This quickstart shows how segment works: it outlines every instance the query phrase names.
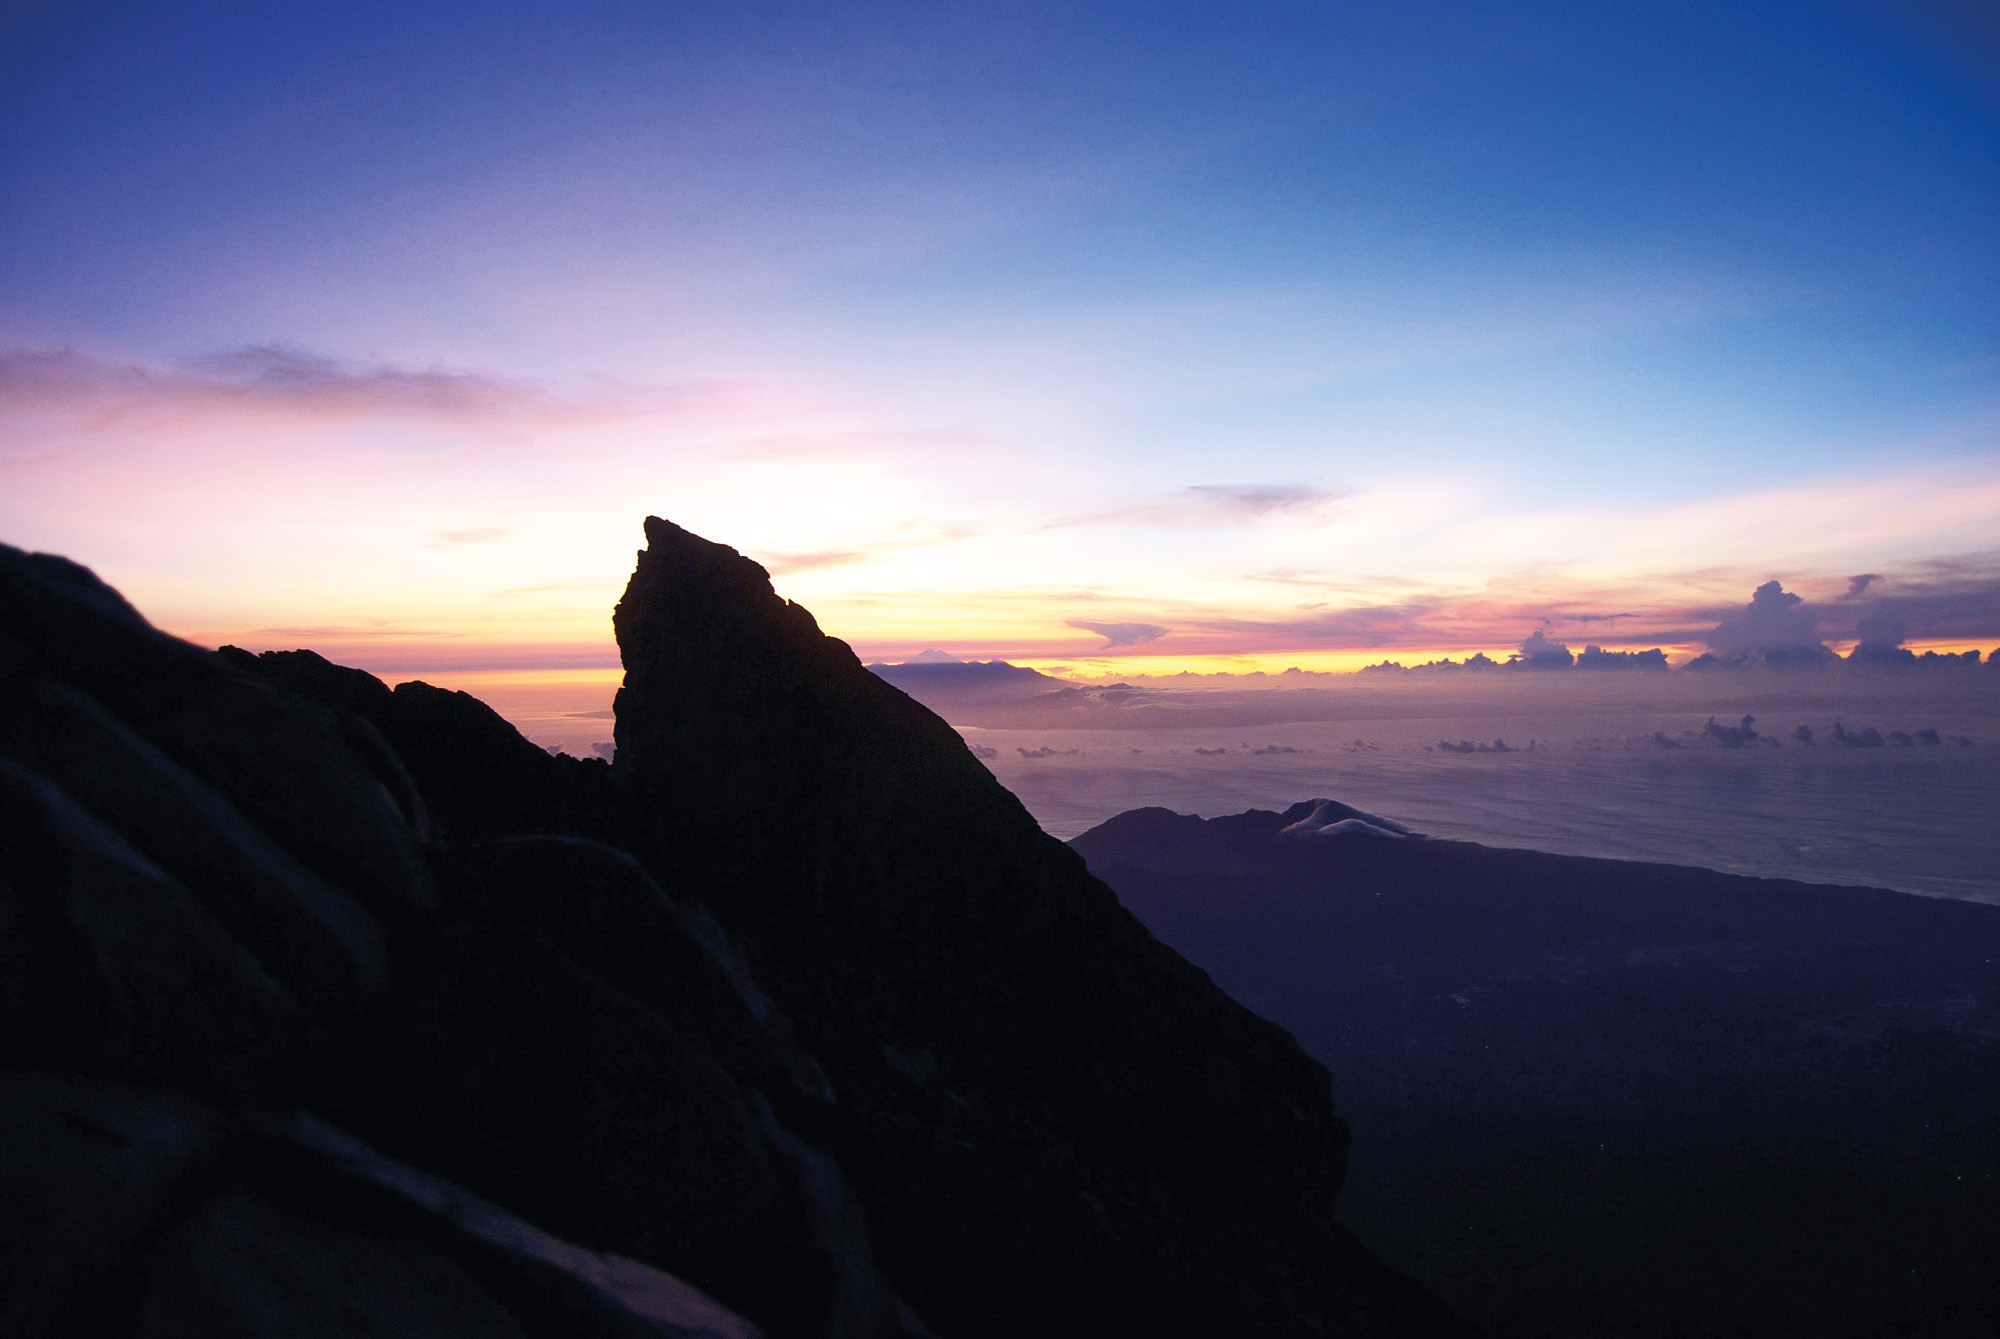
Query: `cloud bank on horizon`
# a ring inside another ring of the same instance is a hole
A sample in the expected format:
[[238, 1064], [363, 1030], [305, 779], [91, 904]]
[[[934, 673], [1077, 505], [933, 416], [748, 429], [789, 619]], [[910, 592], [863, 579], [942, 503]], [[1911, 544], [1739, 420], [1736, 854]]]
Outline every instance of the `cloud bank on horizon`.
[[0, 539], [90, 562], [176, 632], [261, 646], [297, 637], [379, 666], [613, 664], [607, 617], [647, 511], [742, 548], [870, 659], [928, 648], [1021, 660], [1101, 656], [1160, 665], [1290, 655], [1309, 665], [1568, 641], [1747, 654], [1779, 644], [2000, 642], [2000, 96], [1942, 10], [1919, 26], [1891, 8], [1540, 4], [1479, 13], [1429, 4], [1299, 7], [889, 5], [834, 14], [768, 3], [704, 12], [590, 0], [582, 5], [41, 10], [0, 20], [0, 395]]

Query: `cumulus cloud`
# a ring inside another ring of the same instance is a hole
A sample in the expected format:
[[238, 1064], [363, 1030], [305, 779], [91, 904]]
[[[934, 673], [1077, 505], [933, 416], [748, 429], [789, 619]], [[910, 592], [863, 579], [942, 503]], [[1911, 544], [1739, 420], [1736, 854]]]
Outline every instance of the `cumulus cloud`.
[[[1870, 611], [1869, 619], [1891, 609], [1906, 622], [1901, 640], [1916, 638], [2000, 640], [2000, 554], [1987, 553], [1915, 563], [1878, 578], [1873, 593], [1887, 593]], [[1865, 642], [1879, 640], [1857, 627], [1857, 632]]]
[[1518, 647], [1521, 662], [1532, 668], [1569, 668], [1574, 660], [1574, 656], [1566, 644], [1548, 637], [1546, 629], [1537, 628]]
[[1105, 650], [1121, 647], [1141, 645], [1155, 641], [1171, 630], [1156, 624], [1137, 622], [1127, 623], [1104, 623], [1080, 620], [1069, 620], [1068, 626], [1087, 631], [1106, 639]]
[[1784, 590], [1780, 582], [1773, 579], [1756, 588], [1750, 603], [1740, 612], [1723, 617], [1717, 627], [1703, 637], [1712, 651], [1725, 655], [1743, 655], [1766, 652], [1821, 648], [1815, 615], [1805, 607], [1802, 597]]
[[1863, 573], [1848, 577], [1849, 585], [1847, 590], [1840, 598], [1845, 601], [1858, 598], [1867, 591], [1872, 584], [1881, 579], [1880, 573]]
[[1857, 621], [1856, 629], [1862, 648], [1869, 650], [1893, 650], [1900, 647], [1910, 634], [1909, 619], [1896, 605], [1884, 603]]
[[[1578, 654], [1569, 663], [1590, 668], [1666, 667], [1668, 651], [1705, 643], [1717, 660], [1810, 664], [1832, 657], [1821, 637], [1850, 634], [1856, 618], [1891, 604], [1907, 621], [1909, 638], [2000, 644], [2000, 552], [1902, 565], [1873, 573], [1861, 599], [1846, 605], [1834, 598], [1856, 581], [1846, 574], [1819, 573], [1800, 578], [1825, 594], [1811, 603], [1776, 581], [1765, 582], [1744, 604], [1710, 603], [1689, 597], [1695, 590], [1734, 587], [1740, 575], [1708, 569], [1629, 579], [1603, 589], [1565, 580], [1531, 581], [1474, 588], [1427, 587], [1409, 580], [1355, 576], [1312, 579], [1297, 573], [1261, 574], [1254, 578], [1311, 592], [1321, 599], [1271, 610], [1180, 602], [1131, 605], [1120, 595], [1118, 614], [1173, 628], [1176, 654], [1335, 649], [1440, 652], [1459, 658], [1468, 648], [1517, 645], [1523, 667], [1582, 650], [1566, 644], [1558, 629], [1616, 624], [1622, 645], [1663, 648], [1649, 653], [1614, 649]], [[1539, 625], [1540, 633], [1521, 642], [1521, 629]]]

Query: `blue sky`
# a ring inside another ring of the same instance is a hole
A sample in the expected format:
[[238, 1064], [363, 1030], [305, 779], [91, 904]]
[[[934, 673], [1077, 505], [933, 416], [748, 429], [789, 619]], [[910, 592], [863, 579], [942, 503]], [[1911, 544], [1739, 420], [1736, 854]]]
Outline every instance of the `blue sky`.
[[[2000, 517], [2000, 112], [1991, 33], [1956, 11], [1838, 5], [1834, 4], [67, 6], [0, 21], [0, 318], [5, 537], [95, 562], [190, 636], [249, 638], [265, 625], [493, 647], [589, 643], [647, 510], [757, 553], [838, 632], [885, 650], [923, 641], [1029, 656], [1087, 649], [1078, 618], [1169, 626], [1147, 655], [1312, 647], [1304, 606], [1407, 604], [1463, 612], [1381, 633], [1393, 645], [1480, 644], [1603, 596], [1642, 601], [1663, 630], [1774, 575], [1813, 595], [1864, 569], [1895, 581], [1986, 581]], [[1215, 506], [1216, 488], [1294, 490], [1296, 505]], [[246, 573], [245, 556], [291, 540], [309, 552]], [[452, 395], [412, 398], [413, 379], [444, 376]], [[170, 497], [186, 521], [125, 515]]]

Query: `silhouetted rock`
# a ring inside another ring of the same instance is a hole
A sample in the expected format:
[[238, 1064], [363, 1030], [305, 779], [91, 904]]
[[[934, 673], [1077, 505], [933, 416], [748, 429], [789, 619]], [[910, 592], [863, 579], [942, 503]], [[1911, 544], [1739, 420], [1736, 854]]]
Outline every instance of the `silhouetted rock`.
[[655, 517], [636, 572], [613, 618], [628, 675], [617, 699], [617, 766], [631, 847], [681, 885], [699, 887], [831, 1076], [849, 1119], [845, 1162], [870, 1205], [886, 1267], [942, 1333], [1012, 1335], [1053, 1328], [1074, 1332], [1299, 1334], [1447, 1328], [1424, 1295], [1380, 1268], [1331, 1219], [1348, 1146], [1322, 1071], [1283, 1032], [1240, 1008], [1149, 934], [993, 778], [946, 723], [870, 672], [802, 608], [777, 598], [762, 567]]
[[381, 928], [346, 892], [293, 860], [217, 794], [129, 730], [81, 692], [46, 684], [23, 721], [20, 751], [170, 873], [201, 888], [207, 903], [293, 994], [317, 1007], [335, 1011], [365, 1004], [385, 988], [387, 966]]
[[0, 1256], [0, 1332], [19, 1339], [117, 1333], [129, 1302], [130, 1261], [140, 1247], [174, 1222], [193, 1198], [190, 1187], [220, 1163], [224, 1130], [212, 1111], [180, 1094], [50, 1075], [28, 1075], [0, 1071]]
[[256, 962], [192, 896], [46, 780], [0, 758], [0, 829], [4, 834], [7, 958], [11, 968], [4, 1044], [13, 1064], [64, 1064], [85, 1072], [179, 1083], [204, 1096], [245, 1101], [260, 1091], [262, 1079], [286, 1049], [294, 1005]]
[[564, 1335], [587, 1339], [757, 1339], [756, 1328], [672, 1276], [625, 1257], [591, 1251], [555, 1237], [447, 1181], [385, 1157], [336, 1128], [300, 1114], [258, 1129], [265, 1176], [293, 1189], [338, 1187], [354, 1196], [350, 1202], [375, 1223], [385, 1218], [403, 1229], [402, 1236], [427, 1241], [509, 1308], [534, 1336]]
[[597, 1339], [756, 1339], [757, 1329], [683, 1283], [637, 1261], [587, 1250], [545, 1233], [466, 1189], [388, 1158], [326, 1123], [301, 1114], [280, 1118], [215, 1110], [168, 1091], [73, 1077], [0, 1073], [0, 1179], [8, 1212], [0, 1217], [0, 1332], [23, 1339], [131, 1333], [144, 1336], [408, 1334]]
[[[583, 1242], [711, 1279], [783, 1335], [898, 1335], [916, 1330], [874, 1268], [865, 1223], [838, 1170], [785, 1127], [782, 1111], [827, 1124], [825, 1081], [770, 1007], [730, 978], [744, 970], [713, 921], [665, 899], [628, 857], [580, 842], [468, 843], [547, 818], [558, 830], [599, 801], [604, 767], [548, 758], [475, 700], [415, 685], [398, 692], [310, 655], [207, 654], [154, 631], [80, 567], [0, 547], [0, 1070], [15, 1084], [100, 1082], [82, 1115], [111, 1131], [107, 1168], [43, 1143], [0, 1165], [0, 1200], [74, 1229], [15, 1237], [0, 1274], [25, 1280], [6, 1303], [24, 1332], [53, 1334], [350, 1332], [612, 1334], [751, 1333], [750, 1324], [703, 1300], [720, 1329], [655, 1324], [613, 1302], [626, 1286], [700, 1294], [637, 1259], [598, 1268], [599, 1282], [521, 1284], [527, 1265], [490, 1258], [462, 1284], [457, 1246], [429, 1261], [322, 1175], [277, 1175], [228, 1131], [299, 1104], [462, 1174], [470, 1190], [543, 1215]], [[182, 1143], [229, 1145], [222, 1170], [177, 1166], [160, 1208], [121, 1131], [175, 1128], [158, 1110], [191, 1097], [213, 1105]], [[133, 1200], [130, 1213], [92, 1209], [88, 1188], [107, 1177]], [[603, 979], [564, 951], [562, 940], [640, 993]], [[673, 948], [648, 974], [633, 950]], [[597, 928], [626, 942], [593, 944]]]
[[1320, 1067], [1151, 936], [991, 778], [944, 722], [866, 670], [734, 552], [651, 520], [651, 542], [616, 617], [628, 664], [616, 766], [546, 755], [476, 699], [421, 684], [387, 685], [310, 653], [205, 652], [159, 633], [82, 567], [0, 546], [0, 1197], [0, 1330], [34, 1336], [387, 1333], [837, 1339], [1036, 1333], [1424, 1334], [1456, 1332], [1434, 1301], [1377, 1262], [1331, 1219], [1348, 1144]]
[[357, 1334], [419, 1334], [446, 1339], [527, 1339], [512, 1317], [459, 1270], [422, 1244], [367, 1234], [286, 1210], [253, 1192], [237, 1190], [212, 1198], [158, 1243], [133, 1330], [146, 1339], [338, 1339]]
[[311, 651], [267, 652], [257, 656], [225, 647], [235, 664], [343, 715], [347, 722], [365, 723], [372, 735], [392, 746], [398, 767], [406, 767], [427, 813], [443, 826], [446, 836], [468, 839], [533, 832], [596, 833], [603, 815], [607, 767], [600, 761], [553, 757], [528, 741], [489, 706], [468, 694], [411, 681], [390, 688], [365, 672], [335, 665]]

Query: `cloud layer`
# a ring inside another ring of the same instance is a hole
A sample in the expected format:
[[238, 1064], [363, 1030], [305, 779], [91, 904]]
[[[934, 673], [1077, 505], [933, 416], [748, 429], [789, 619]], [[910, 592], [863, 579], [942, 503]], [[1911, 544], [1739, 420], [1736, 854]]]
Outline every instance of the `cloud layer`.
[[368, 420], [547, 425], [583, 424], [697, 408], [717, 401], [726, 390], [710, 383], [663, 387], [596, 386], [588, 393], [565, 395], [520, 379], [446, 368], [414, 368], [379, 362], [352, 362], [275, 346], [250, 346], [188, 359], [175, 367], [104, 361], [68, 349], [0, 351], [0, 413], [45, 412], [77, 414], [98, 428], [137, 429], [167, 423], [245, 417], [328, 422]]
[[1579, 642], [1744, 654], [1841, 642], [2000, 641], [2000, 552], [1925, 553], [1922, 547], [2000, 530], [2000, 482], [1979, 464], [1611, 511], [1533, 510], [1465, 480], [1383, 474], [1364, 484], [1175, 482], [1173, 471], [1078, 473], [1064, 456], [995, 458], [987, 438], [894, 422], [878, 407], [774, 390], [749, 398], [702, 383], [570, 393], [495, 372], [352, 361], [262, 346], [170, 364], [144, 365], [62, 351], [0, 356], [0, 451], [18, 484], [0, 503], [7, 538], [96, 560], [106, 551], [133, 555], [115, 576], [180, 630], [214, 641], [261, 637], [260, 628], [433, 628], [441, 654], [531, 658], [534, 644], [570, 648], [604, 637], [605, 606], [630, 565], [631, 517], [659, 511], [747, 551], [830, 629], [877, 658], [898, 659], [929, 643], [985, 658], [1234, 656], [1276, 654], [1556, 655]]
[[1084, 630], [1106, 639], [1105, 650], [1142, 645], [1156, 641], [1171, 630], [1166, 627], [1144, 622], [1103, 623], [1084, 620], [1068, 620], [1068, 626]]

